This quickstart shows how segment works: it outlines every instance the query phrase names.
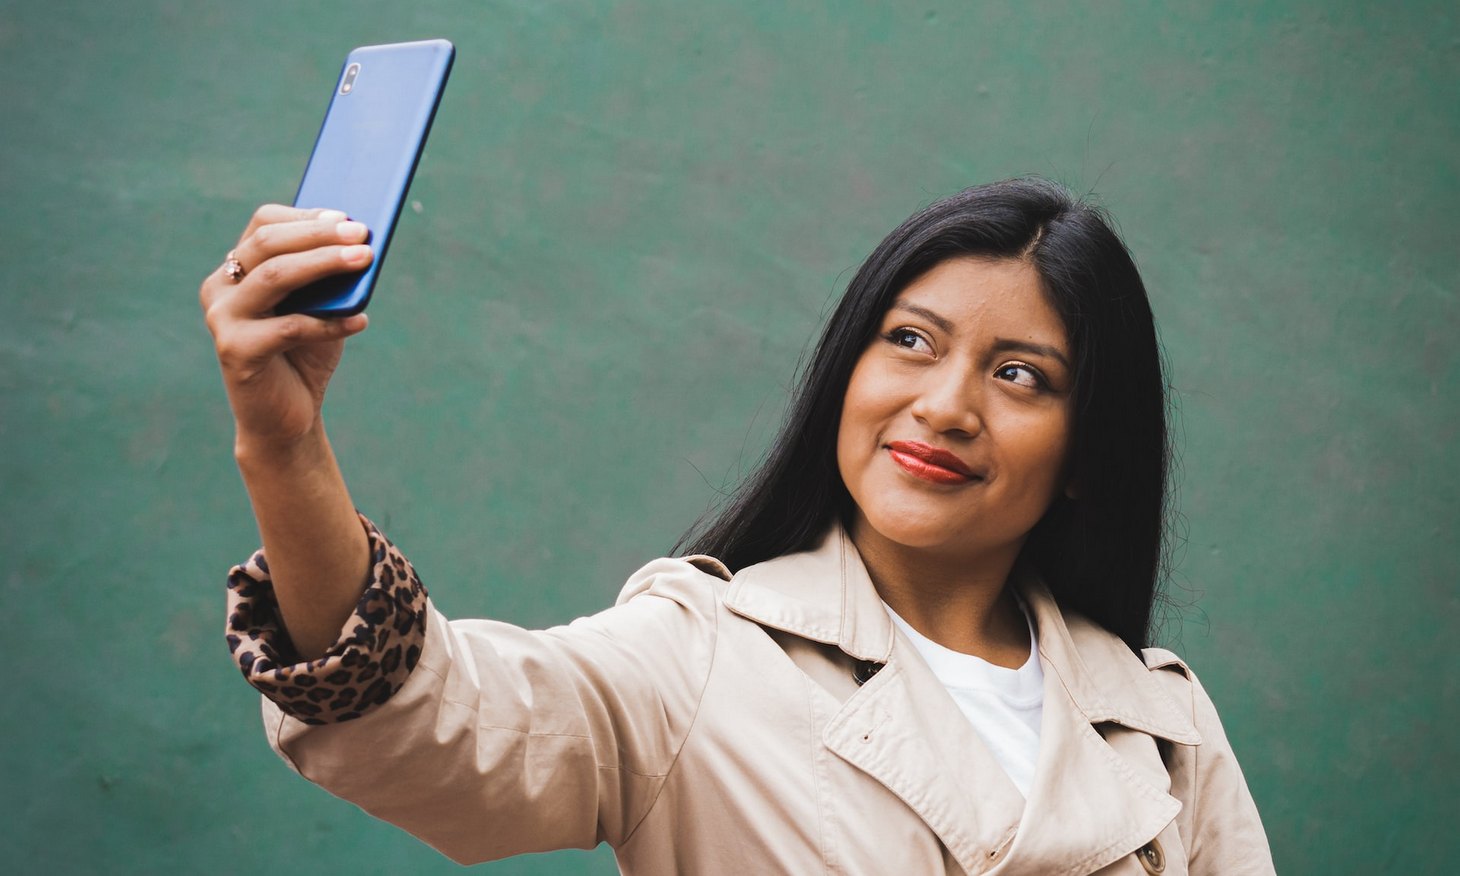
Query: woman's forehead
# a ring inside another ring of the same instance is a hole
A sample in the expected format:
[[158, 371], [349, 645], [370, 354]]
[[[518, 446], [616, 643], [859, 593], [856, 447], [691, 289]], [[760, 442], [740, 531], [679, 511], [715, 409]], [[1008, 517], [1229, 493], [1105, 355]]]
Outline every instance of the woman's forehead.
[[1025, 337], [1039, 336], [1043, 343], [1064, 345], [1066, 332], [1064, 322], [1049, 299], [1037, 269], [1027, 260], [962, 257], [941, 262], [908, 284], [893, 300], [888, 314], [910, 315], [926, 319], [940, 330], [951, 334], [1016, 333]]

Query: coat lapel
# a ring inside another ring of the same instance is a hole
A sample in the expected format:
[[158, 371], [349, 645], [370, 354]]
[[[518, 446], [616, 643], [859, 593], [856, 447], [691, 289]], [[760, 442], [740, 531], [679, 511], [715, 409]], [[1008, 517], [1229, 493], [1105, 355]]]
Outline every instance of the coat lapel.
[[1038, 764], [1027, 804], [910, 643], [898, 636], [853, 545], [838, 526], [814, 549], [749, 567], [736, 575], [726, 595], [726, 607], [761, 624], [838, 647], [853, 658], [886, 665], [844, 703], [822, 732], [825, 747], [899, 796], [935, 833], [969, 875], [1090, 873], [1135, 850], [1175, 818], [1181, 804], [1115, 751], [1094, 726], [1111, 722], [1189, 746], [1200, 741], [1190, 720], [1154, 681], [1140, 660], [1116, 637], [1079, 617], [1065, 618], [1042, 583], [1027, 576], [1018, 584], [1034, 616], [1046, 682]]
[[1189, 746], [1201, 742], [1190, 720], [1160, 688], [1142, 662], [1115, 636], [1080, 617], [1065, 618], [1047, 589], [1035, 578], [1026, 575], [1018, 584], [1035, 618], [1046, 681], [1039, 756], [1025, 814], [1000, 876], [1048, 875], [1093, 873], [1135, 850], [1172, 822], [1182, 804], [1168, 793], [1169, 784], [1155, 781], [1149, 765], [1143, 769], [1123, 758], [1096, 730], [1096, 724], [1115, 724]]
[[975, 875], [998, 863], [1017, 827], [1025, 801], [970, 726], [966, 718], [911, 645], [899, 637], [886, 666], [847, 701], [823, 731], [823, 744], [846, 762], [868, 774], [903, 800], [937, 835], [963, 869]]

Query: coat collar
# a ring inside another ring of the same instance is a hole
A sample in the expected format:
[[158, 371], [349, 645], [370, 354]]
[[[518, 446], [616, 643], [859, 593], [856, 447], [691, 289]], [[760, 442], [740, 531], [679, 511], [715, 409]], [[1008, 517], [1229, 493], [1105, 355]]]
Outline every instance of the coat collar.
[[[763, 625], [837, 647], [855, 659], [887, 664], [893, 647], [895, 629], [853, 543], [838, 524], [810, 551], [787, 555], [742, 569], [732, 580], [725, 599], [728, 609]], [[1187, 746], [1201, 741], [1189, 714], [1171, 699], [1143, 663], [1119, 638], [1079, 615], [1063, 613], [1039, 577], [1025, 573], [1015, 583], [1033, 614], [1044, 669], [1055, 673], [1074, 704], [1091, 724], [1117, 723]]]
[[[837, 526], [814, 549], [748, 567], [734, 577], [724, 599], [728, 609], [757, 623], [837, 647], [853, 658], [887, 664], [845, 701], [823, 730], [822, 742], [830, 751], [887, 787], [921, 817], [970, 876], [1052, 876], [1092, 872], [1134, 851], [1173, 820], [1181, 806], [1150, 770], [1125, 760], [1092, 725], [1116, 723], [1182, 744], [1200, 742], [1193, 725], [1120, 639], [1078, 616], [1064, 616], [1045, 587], [1033, 577], [1017, 582], [1036, 624], [1045, 683], [1039, 761], [1026, 803], [912, 646], [896, 632], [853, 544]], [[1151, 750], [1155, 772], [1162, 772], [1158, 756]]]

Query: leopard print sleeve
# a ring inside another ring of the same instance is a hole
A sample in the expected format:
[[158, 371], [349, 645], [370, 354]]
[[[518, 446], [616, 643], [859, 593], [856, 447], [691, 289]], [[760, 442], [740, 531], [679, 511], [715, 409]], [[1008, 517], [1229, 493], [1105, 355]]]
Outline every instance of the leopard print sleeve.
[[363, 515], [373, 562], [368, 584], [336, 642], [318, 660], [301, 661], [283, 626], [263, 551], [230, 571], [227, 586], [227, 640], [229, 649], [248, 682], [295, 719], [315, 725], [352, 720], [383, 703], [398, 691], [418, 662], [426, 636], [427, 594], [414, 570], [399, 550]]

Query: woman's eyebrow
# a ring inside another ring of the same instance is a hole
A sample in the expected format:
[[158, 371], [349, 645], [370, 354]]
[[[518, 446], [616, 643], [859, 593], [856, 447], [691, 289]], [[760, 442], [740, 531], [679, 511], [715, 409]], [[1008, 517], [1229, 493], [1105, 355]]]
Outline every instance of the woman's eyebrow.
[[996, 338], [993, 348], [996, 352], [1011, 351], [1029, 353], [1043, 356], [1057, 360], [1066, 370], [1070, 368], [1069, 361], [1062, 351], [1052, 346], [1022, 340], [1003, 338]]
[[[1056, 347], [1023, 340], [1004, 338], [996, 338], [993, 347], [994, 352], [1014, 351], [1044, 356], [1056, 360], [1066, 369], [1071, 368], [1068, 359], [1062, 351]], [[940, 330], [949, 334], [955, 333], [955, 326], [951, 321], [935, 312], [924, 307], [903, 301], [897, 301], [892, 305], [891, 310], [898, 310], [920, 316], [930, 321]]]
[[937, 328], [945, 333], [952, 334], [954, 330], [954, 325], [950, 320], [932, 311], [917, 305], [897, 300], [890, 309], [905, 311], [922, 317], [933, 323]]

